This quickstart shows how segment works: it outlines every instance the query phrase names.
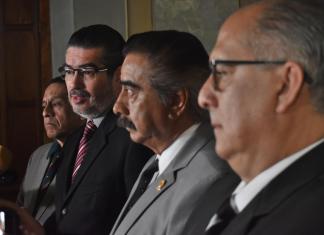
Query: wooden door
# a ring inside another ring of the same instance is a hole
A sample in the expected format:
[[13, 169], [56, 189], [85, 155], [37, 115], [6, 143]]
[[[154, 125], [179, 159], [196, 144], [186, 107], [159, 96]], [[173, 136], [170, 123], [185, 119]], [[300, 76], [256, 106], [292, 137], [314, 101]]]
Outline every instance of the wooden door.
[[46, 82], [51, 76], [50, 51], [49, 12], [49, 4], [48, 0], [0, 0], [0, 143], [12, 151], [13, 155], [12, 169], [17, 175], [17, 179], [13, 185], [7, 186], [0, 185], [0, 197], [14, 200], [22, 178], [30, 155], [37, 147], [43, 143], [43, 127], [41, 113], [41, 100], [43, 87]]

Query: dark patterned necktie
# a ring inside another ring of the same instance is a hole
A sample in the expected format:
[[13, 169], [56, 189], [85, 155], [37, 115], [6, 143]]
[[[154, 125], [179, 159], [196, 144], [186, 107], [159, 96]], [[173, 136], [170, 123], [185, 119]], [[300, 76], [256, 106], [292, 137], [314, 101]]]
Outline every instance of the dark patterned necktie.
[[155, 173], [159, 171], [158, 163], [158, 159], [155, 159], [146, 169], [141, 175], [139, 182], [136, 189], [133, 194], [127, 205], [127, 207], [124, 212], [124, 215], [128, 214], [127, 213], [133, 206], [136, 202], [146, 190], [148, 186], [151, 181], [154, 174]]
[[54, 142], [49, 151], [47, 157], [50, 158], [48, 166], [46, 170], [40, 186], [39, 191], [36, 202], [36, 205], [34, 210], [33, 213], [36, 213], [38, 209], [39, 205], [41, 201], [48, 189], [57, 172], [59, 166], [62, 159], [60, 155], [62, 149], [60, 145], [56, 142]]
[[230, 204], [230, 198], [231, 200], [230, 196], [222, 205], [219, 210], [217, 214], [217, 221], [207, 229], [205, 235], [217, 235], [221, 233], [227, 226], [236, 215], [236, 213]]
[[78, 151], [74, 166], [72, 176], [72, 182], [71, 180], [72, 184], [82, 163], [87, 153], [89, 142], [89, 141], [97, 128], [94, 124], [92, 120], [89, 120], [87, 123], [83, 133], [83, 135], [80, 142]]

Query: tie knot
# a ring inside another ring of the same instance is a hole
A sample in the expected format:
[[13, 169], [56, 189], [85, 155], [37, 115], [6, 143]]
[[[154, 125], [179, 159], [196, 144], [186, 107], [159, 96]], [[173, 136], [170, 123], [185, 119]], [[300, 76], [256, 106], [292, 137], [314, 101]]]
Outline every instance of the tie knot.
[[84, 130], [83, 136], [89, 138], [91, 137], [97, 128], [93, 122], [92, 120], [89, 120], [86, 125], [85, 129]]

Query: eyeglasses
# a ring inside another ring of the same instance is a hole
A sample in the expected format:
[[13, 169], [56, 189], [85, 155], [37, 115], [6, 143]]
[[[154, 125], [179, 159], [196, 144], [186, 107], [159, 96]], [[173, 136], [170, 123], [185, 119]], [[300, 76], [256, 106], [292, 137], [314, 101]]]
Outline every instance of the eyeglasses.
[[230, 66], [241, 65], [268, 65], [266, 64], [273, 65], [280, 65], [286, 63], [286, 61], [274, 61], [256, 60], [213, 60], [211, 61], [210, 62], [210, 67], [213, 74], [216, 70], [217, 65], [221, 64]]
[[[286, 63], [288, 61], [282, 60], [212, 60], [210, 63], [211, 72], [213, 75], [214, 76], [215, 75], [217, 71], [216, 67], [220, 64], [231, 66], [240, 65], [281, 65]], [[305, 70], [304, 71], [304, 76], [305, 82], [309, 83], [310, 84], [312, 83], [312, 79], [311, 78]]]
[[79, 68], [75, 69], [70, 67], [66, 65], [62, 65], [58, 70], [64, 80], [69, 81], [71, 81], [74, 77], [76, 72], [84, 81], [86, 81], [93, 80], [96, 76], [97, 73], [106, 71], [109, 69], [105, 67], [102, 68], [90, 67]]

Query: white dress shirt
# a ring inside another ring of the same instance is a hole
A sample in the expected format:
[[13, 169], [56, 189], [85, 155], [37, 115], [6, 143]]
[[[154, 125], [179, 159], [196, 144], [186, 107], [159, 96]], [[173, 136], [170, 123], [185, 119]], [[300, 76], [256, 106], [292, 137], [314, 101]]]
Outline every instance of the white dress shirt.
[[[157, 155], [158, 161], [159, 159], [159, 171], [158, 175], [162, 174], [177, 154], [183, 147], [186, 143], [194, 134], [194, 133], [200, 124], [201, 123], [198, 123], [193, 125], [183, 132], [170, 146], [161, 153], [161, 155]], [[156, 175], [152, 177], [154, 179], [158, 176]]]
[[324, 142], [324, 139], [320, 139], [320, 140], [289, 156], [289, 157], [285, 158], [274, 165], [267, 169], [262, 172], [249, 182], [247, 183], [243, 181], [239, 184], [232, 194], [232, 199], [231, 204], [238, 213], [242, 211], [252, 200], [260, 191], [268, 185], [268, 183], [292, 164], [300, 158], [304, 156], [307, 152], [314, 148], [323, 142]]
[[[105, 117], [106, 116], [102, 116], [97, 118], [92, 119], [93, 122], [96, 127], [98, 128], [101, 123]], [[89, 121], [89, 120], [90, 119], [86, 120]]]

